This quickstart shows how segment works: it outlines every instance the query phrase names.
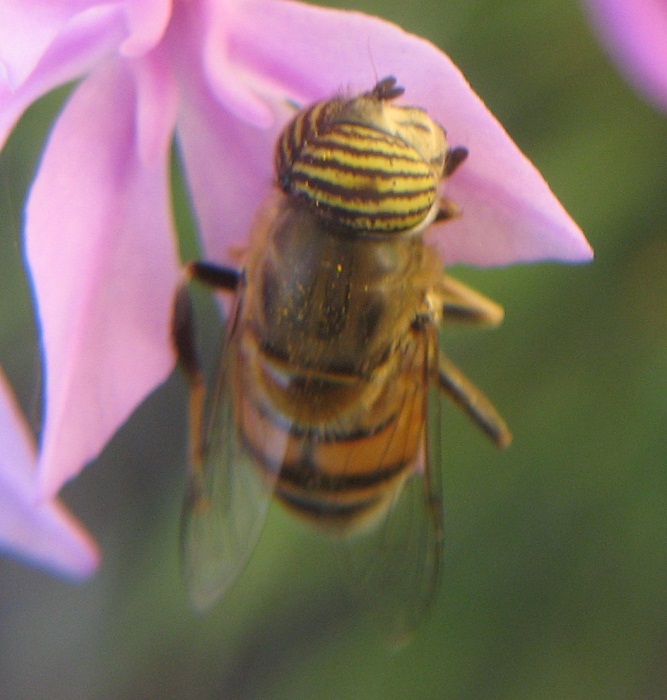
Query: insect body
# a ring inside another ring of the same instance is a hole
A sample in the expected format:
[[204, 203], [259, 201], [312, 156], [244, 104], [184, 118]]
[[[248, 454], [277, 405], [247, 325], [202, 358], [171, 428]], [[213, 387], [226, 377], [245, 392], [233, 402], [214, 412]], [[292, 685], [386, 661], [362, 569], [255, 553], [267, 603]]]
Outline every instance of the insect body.
[[187, 584], [196, 607], [208, 607], [233, 583], [256, 543], [272, 495], [328, 533], [364, 532], [390, 518], [408, 481], [420, 491], [420, 560], [413, 564], [425, 581], [433, 581], [438, 566], [442, 536], [439, 477], [428, 446], [427, 409], [433, 388], [449, 393], [501, 447], [509, 443], [510, 433], [489, 402], [438, 350], [438, 327], [448, 319], [494, 324], [502, 319], [501, 307], [443, 274], [440, 258], [421, 236], [430, 223], [457, 215], [457, 206], [440, 196], [440, 185], [466, 157], [465, 149], [449, 148], [444, 130], [419, 108], [394, 104], [403, 91], [388, 77], [365, 94], [320, 102], [298, 113], [282, 133], [276, 149], [276, 192], [261, 211], [253, 230], [246, 265], [240, 273], [195, 262], [190, 273], [235, 293], [235, 306], [228, 328], [219, 384], [212, 401], [209, 434], [200, 449], [201, 379], [190, 342], [182, 297], [176, 307], [175, 337], [181, 360], [193, 380], [193, 467], [183, 520], [183, 553]]

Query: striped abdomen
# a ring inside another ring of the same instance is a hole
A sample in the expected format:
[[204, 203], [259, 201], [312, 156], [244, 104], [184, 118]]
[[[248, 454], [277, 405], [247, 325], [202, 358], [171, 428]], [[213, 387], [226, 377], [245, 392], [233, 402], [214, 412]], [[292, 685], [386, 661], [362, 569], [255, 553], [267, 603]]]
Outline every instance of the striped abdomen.
[[251, 329], [247, 327], [237, 347], [237, 424], [243, 440], [259, 467], [271, 475], [277, 475], [275, 494], [302, 515], [322, 526], [348, 530], [356, 528], [384, 510], [415, 465], [422, 442], [424, 423], [424, 366], [416, 359], [424, 354], [416, 351], [394, 356], [370, 378], [300, 368], [264, 352]]

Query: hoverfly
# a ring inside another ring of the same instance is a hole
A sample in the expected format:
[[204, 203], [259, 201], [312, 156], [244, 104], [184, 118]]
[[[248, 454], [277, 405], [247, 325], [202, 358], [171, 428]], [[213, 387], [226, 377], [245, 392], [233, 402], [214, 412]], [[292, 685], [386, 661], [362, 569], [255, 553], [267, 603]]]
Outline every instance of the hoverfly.
[[418, 107], [395, 104], [403, 91], [390, 76], [362, 95], [326, 99], [298, 112], [279, 137], [275, 155], [276, 185], [274, 195], [263, 207], [252, 232], [246, 265], [238, 270], [191, 262], [188, 274], [234, 295], [217, 386], [209, 405], [209, 429], [202, 431], [204, 383], [193, 344], [186, 284], [178, 294], [174, 317], [174, 336], [181, 363], [191, 380], [192, 465], [182, 522], [182, 551], [186, 585], [195, 608], [207, 609], [234, 583], [258, 540], [272, 495], [328, 534], [367, 536], [373, 529], [384, 528], [407, 491], [419, 496], [410, 507], [421, 524], [403, 536], [418, 538], [410, 568], [417, 573], [417, 591], [405, 591], [426, 603], [432, 594], [443, 546], [439, 467], [429, 446], [437, 432], [428, 426], [429, 393], [447, 394], [502, 448], [512, 440], [507, 427], [488, 400], [438, 349], [438, 331], [444, 321], [496, 325], [502, 320], [503, 308], [445, 274], [438, 253], [424, 242], [423, 234], [431, 223], [457, 216], [458, 207], [440, 194], [440, 185], [463, 163], [468, 151], [448, 146], [444, 129]]

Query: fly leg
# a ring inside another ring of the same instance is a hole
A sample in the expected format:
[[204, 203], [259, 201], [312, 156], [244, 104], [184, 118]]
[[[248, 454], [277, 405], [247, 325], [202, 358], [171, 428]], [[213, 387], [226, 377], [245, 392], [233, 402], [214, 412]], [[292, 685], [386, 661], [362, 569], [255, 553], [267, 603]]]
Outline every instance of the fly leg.
[[233, 268], [223, 267], [204, 262], [196, 261], [187, 264], [184, 268], [183, 275], [176, 292], [173, 309], [171, 330], [172, 340], [177, 356], [177, 363], [184, 374], [189, 385], [190, 464], [195, 472], [200, 472], [204, 457], [204, 422], [206, 398], [206, 385], [201, 363], [195, 342], [194, 317], [189, 286], [190, 281], [195, 280], [225, 292], [235, 292], [241, 280], [241, 273]]
[[443, 176], [447, 177], [451, 176], [466, 159], [468, 155], [468, 151], [465, 147], [460, 146], [452, 148], [449, 148], [446, 155]]
[[512, 435], [505, 422], [486, 395], [451, 362], [444, 354], [439, 354], [438, 379], [440, 389], [448, 395], [499, 448], [506, 448], [512, 442]]
[[[506, 424], [486, 395], [477, 387], [441, 352], [438, 364], [438, 385], [487, 435], [499, 448], [506, 448], [511, 442], [512, 436]], [[444, 275], [440, 290], [444, 322], [458, 322], [494, 328], [502, 322], [504, 315], [504, 309], [495, 302], [459, 281]]]
[[440, 290], [444, 323], [451, 322], [468, 323], [485, 327], [496, 327], [501, 323], [504, 317], [504, 309], [494, 301], [461, 282], [445, 274]]
[[[447, 178], [451, 176], [467, 158], [468, 154], [468, 150], [464, 147], [449, 148], [446, 154], [442, 178]], [[458, 204], [442, 196], [439, 203], [439, 208], [435, 218], [436, 223], [452, 219], [458, 217], [461, 213], [461, 209]]]

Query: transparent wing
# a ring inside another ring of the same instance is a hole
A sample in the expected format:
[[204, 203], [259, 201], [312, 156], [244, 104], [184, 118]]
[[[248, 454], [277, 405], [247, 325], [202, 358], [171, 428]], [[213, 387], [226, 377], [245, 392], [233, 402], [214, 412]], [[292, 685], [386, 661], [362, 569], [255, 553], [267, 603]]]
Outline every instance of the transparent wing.
[[399, 582], [399, 596], [404, 602], [398, 607], [393, 632], [394, 641], [399, 644], [407, 642], [428, 611], [439, 589], [443, 551], [443, 509], [441, 476], [439, 468], [442, 457], [439, 438], [441, 427], [439, 419], [440, 414], [441, 398], [437, 391], [431, 387], [428, 392], [428, 413], [426, 421], [425, 442], [422, 465], [409, 477], [395, 510], [389, 513], [388, 528], [396, 530], [396, 523], [404, 522], [405, 541], [401, 548], [407, 553], [405, 572]]
[[258, 468], [248, 450], [244, 447], [237, 425], [235, 414], [239, 409], [238, 402], [242, 400], [243, 380], [235, 371], [239, 354], [238, 327], [229, 330], [223, 350], [217, 387], [210, 403], [210, 422], [201, 463], [193, 465], [182, 511], [181, 532], [182, 566], [186, 586], [193, 606], [201, 612], [209, 608], [234, 584], [249, 558], [260, 536], [271, 499], [274, 477]]
[[437, 358], [437, 332], [435, 328], [425, 328], [419, 338], [413, 359], [420, 367], [413, 394], [406, 398], [405, 410], [414, 411], [413, 420], [422, 420], [424, 427], [423, 447], [418, 463], [395, 494], [384, 518], [372, 529], [353, 537], [347, 547], [354, 571], [352, 575], [360, 580], [362, 594], [376, 602], [376, 616], [382, 629], [388, 633], [390, 641], [399, 646], [408, 641], [428, 610], [438, 589], [442, 557], [443, 533], [443, 518], [440, 467], [441, 455], [440, 394], [434, 381], [430, 381]]

